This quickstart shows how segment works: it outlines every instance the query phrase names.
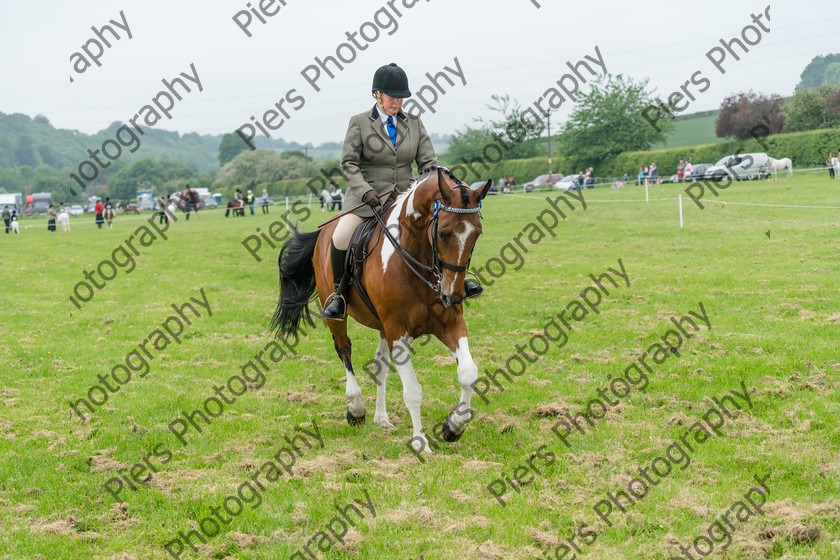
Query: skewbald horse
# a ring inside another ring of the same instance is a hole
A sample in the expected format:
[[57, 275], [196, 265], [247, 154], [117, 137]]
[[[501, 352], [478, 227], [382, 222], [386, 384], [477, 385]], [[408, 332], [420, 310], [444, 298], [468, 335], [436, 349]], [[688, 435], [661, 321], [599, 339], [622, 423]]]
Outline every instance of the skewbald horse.
[[[391, 355], [410, 357], [394, 364], [402, 382], [404, 401], [411, 417], [413, 432], [410, 444], [416, 451], [431, 453], [421, 422], [422, 389], [410, 359], [411, 342], [424, 334], [432, 334], [442, 342], [456, 359], [458, 380], [461, 390], [459, 403], [443, 423], [442, 432], [445, 441], [458, 441], [472, 417], [470, 402], [478, 370], [471, 356], [463, 313], [464, 283], [467, 266], [477, 239], [482, 231], [479, 202], [488, 194], [492, 180], [473, 192], [446, 168], [433, 167], [422, 171], [410, 189], [398, 196], [394, 205], [381, 216], [387, 230], [378, 225], [367, 245], [368, 256], [362, 266], [362, 283], [377, 314], [370, 312], [353, 285], [345, 291], [349, 317], [380, 333], [375, 357], [377, 393], [374, 423], [385, 428], [392, 428], [386, 408], [386, 381]], [[337, 222], [333, 222], [319, 231], [295, 234], [282, 248], [279, 258], [281, 296], [272, 320], [272, 328], [280, 335], [296, 334], [303, 319], [314, 327], [308, 306], [312, 294], [316, 289], [322, 308], [333, 291], [332, 272], [330, 262], [330, 241]], [[364, 423], [366, 412], [351, 360], [351, 347], [346, 321], [327, 320], [336, 351], [346, 370], [347, 421], [352, 425]], [[399, 243], [397, 247], [389, 241], [387, 232]]]

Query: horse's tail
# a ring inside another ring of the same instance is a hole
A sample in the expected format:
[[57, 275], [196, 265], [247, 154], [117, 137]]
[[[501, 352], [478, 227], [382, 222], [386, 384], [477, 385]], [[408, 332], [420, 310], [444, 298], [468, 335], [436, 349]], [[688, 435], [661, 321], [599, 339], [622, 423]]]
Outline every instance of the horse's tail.
[[793, 170], [792, 169], [792, 162], [788, 157], [786, 163], [787, 173], [787, 177], [788, 179], [792, 177]]
[[320, 231], [301, 233], [295, 229], [294, 236], [282, 247], [278, 260], [280, 275], [280, 298], [272, 319], [270, 328], [278, 335], [296, 335], [302, 319], [314, 327], [308, 305], [310, 298], [316, 287], [316, 277], [312, 260]]

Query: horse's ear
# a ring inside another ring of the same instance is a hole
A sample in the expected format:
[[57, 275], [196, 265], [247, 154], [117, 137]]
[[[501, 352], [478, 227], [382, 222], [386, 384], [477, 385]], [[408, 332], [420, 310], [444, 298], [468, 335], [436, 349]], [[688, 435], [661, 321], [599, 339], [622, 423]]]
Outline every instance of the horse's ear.
[[451, 202], [451, 190], [447, 184], [442, 169], [438, 166], [437, 172], [438, 184], [439, 190], [442, 196], [442, 200], [449, 205]]
[[489, 179], [485, 185], [481, 188], [476, 191], [476, 200], [480, 202], [489, 192], [492, 185], [492, 179]]

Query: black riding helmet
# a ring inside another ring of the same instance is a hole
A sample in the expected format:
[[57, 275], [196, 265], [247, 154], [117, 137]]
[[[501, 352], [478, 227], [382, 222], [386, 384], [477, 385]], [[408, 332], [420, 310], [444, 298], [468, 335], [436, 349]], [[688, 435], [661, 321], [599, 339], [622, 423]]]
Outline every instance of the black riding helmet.
[[378, 68], [373, 77], [372, 91], [379, 91], [391, 97], [398, 98], [406, 98], [412, 96], [408, 84], [408, 79], [404, 70], [394, 63], [392, 63]]

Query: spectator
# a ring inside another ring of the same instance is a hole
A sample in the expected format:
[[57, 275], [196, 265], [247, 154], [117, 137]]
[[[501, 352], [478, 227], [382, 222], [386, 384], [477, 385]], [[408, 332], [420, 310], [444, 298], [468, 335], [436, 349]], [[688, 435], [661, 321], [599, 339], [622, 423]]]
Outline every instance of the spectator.
[[624, 186], [624, 183], [623, 183], [616, 178], [614, 178], [611, 189], [612, 188], [620, 188]]
[[[834, 179], [835, 175], [835, 171], [833, 166], [834, 164], [833, 159], [835, 158], [835, 154], [830, 152], [828, 160], [826, 161], [827, 167], [828, 165], [829, 175], [830, 179]], [[4, 218], [5, 216], [5, 211], [4, 213]], [[8, 232], [8, 227], [7, 229], [7, 234]]]
[[651, 164], [649, 172], [651, 181], [654, 185], [658, 184], [658, 170], [655, 162]]
[[159, 217], [159, 224], [164, 224], [164, 223], [168, 224], [167, 205], [167, 201], [165, 197], [161, 196], [158, 202], [160, 219]]
[[677, 178], [678, 182], [682, 183], [683, 181], [684, 169], [684, 164], [683, 160], [680, 160], [678, 165], [677, 168]]
[[53, 205], [54, 204], [50, 204], [47, 212], [48, 226], [48, 231], [56, 231], [56, 212]]
[[2, 214], [2, 218], [5, 224], [5, 233], [9, 235], [10, 225], [10, 214], [8, 205], [6, 205], [3, 210]]
[[269, 203], [267, 190], [263, 189], [261, 200], [261, 204], [263, 213], [266, 214], [268, 213], [268, 207]]
[[644, 168], [640, 166], [638, 173], [637, 185], [640, 186], [644, 183], [645, 175]]
[[247, 193], [246, 200], [246, 201], [249, 206], [251, 215], [254, 215], [254, 204], [255, 198], [251, 190], [249, 189]]
[[340, 213], [342, 210], [342, 192], [339, 186], [333, 181], [330, 182], [330, 196], [332, 203], [329, 211], [334, 211], [337, 205]]
[[104, 222], [103, 215], [104, 207], [101, 202], [102, 201], [97, 200], [94, 207], [95, 218], [95, 222], [100, 230]]
[[625, 184], [627, 183], [628, 179], [628, 174], [626, 172], [623, 174], [623, 178], [622, 182]]

